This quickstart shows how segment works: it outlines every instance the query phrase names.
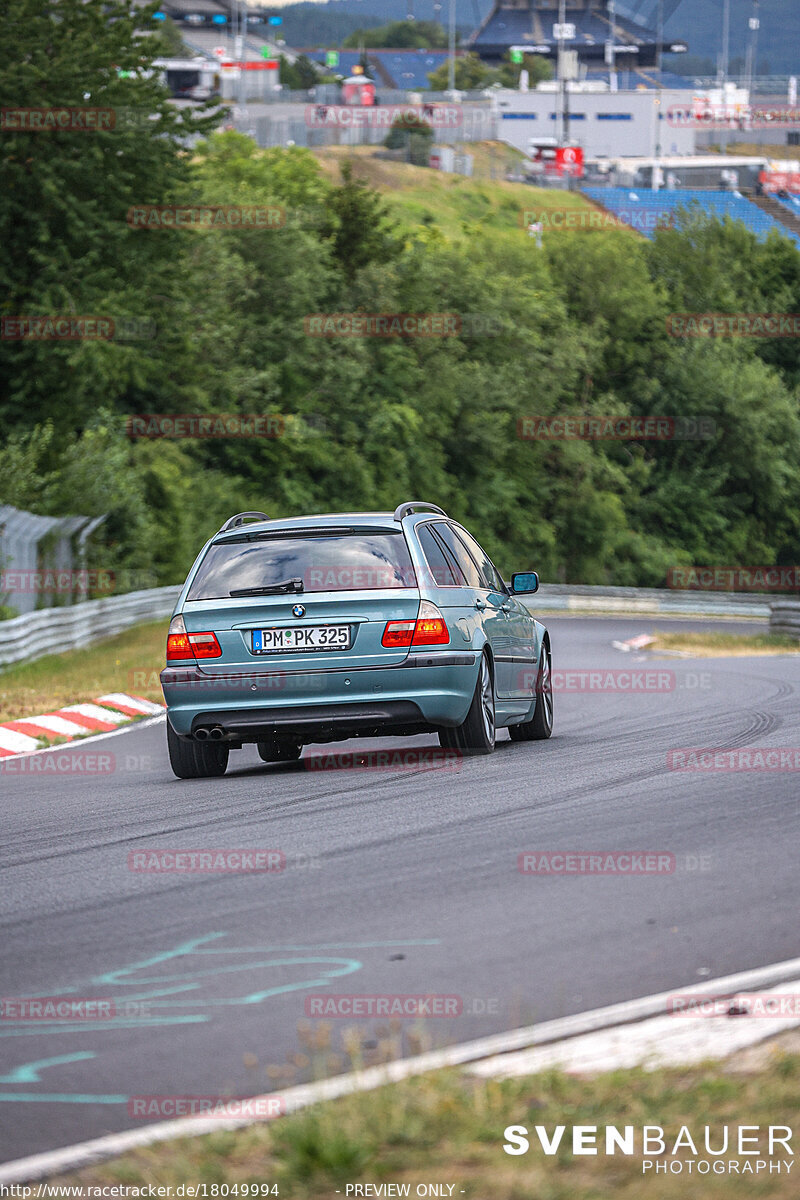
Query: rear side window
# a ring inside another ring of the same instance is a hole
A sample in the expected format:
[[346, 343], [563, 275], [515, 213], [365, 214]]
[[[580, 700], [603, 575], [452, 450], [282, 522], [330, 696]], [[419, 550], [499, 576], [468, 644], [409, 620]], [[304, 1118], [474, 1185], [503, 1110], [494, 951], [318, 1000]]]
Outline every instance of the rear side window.
[[476, 561], [486, 585], [491, 590], [506, 595], [507, 590], [501, 576], [488, 556], [472, 536], [459, 525], [454, 531], [464, 543]]
[[295, 590], [307, 593], [412, 588], [418, 585], [405, 538], [402, 533], [376, 531], [335, 535], [282, 535], [255, 540], [217, 543], [210, 547], [200, 566], [187, 596], [187, 600], [207, 600], [227, 598], [236, 593], [265, 594], [261, 591], [298, 579], [302, 587], [286, 589], [289, 595]]
[[417, 526], [417, 533], [421, 547], [435, 583], [440, 587], [463, 586], [465, 581], [460, 575], [457, 577], [455, 564], [448, 557], [441, 543], [437, 538], [429, 525]]
[[455, 559], [465, 579], [468, 586], [480, 588], [485, 586], [482, 580], [477, 566], [466, 548], [449, 525], [443, 522], [437, 522], [434, 527], [437, 535], [444, 543], [446, 547]]

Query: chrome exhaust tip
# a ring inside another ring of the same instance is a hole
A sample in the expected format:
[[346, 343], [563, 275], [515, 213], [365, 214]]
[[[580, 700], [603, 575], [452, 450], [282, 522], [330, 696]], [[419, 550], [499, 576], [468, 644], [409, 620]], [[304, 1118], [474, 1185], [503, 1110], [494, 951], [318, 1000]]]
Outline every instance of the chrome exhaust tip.
[[205, 728], [201, 727], [196, 729], [194, 735], [195, 739], [199, 741], [204, 741], [209, 735], [209, 731]]
[[223, 728], [219, 726], [211, 728], [208, 734], [209, 738], [213, 740], [222, 740], [225, 736], [225, 732]]

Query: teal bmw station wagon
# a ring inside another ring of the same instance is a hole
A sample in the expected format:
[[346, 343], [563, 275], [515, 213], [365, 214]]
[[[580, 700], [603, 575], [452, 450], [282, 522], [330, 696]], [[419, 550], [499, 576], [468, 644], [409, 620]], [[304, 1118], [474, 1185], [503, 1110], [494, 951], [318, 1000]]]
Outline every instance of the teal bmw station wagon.
[[507, 727], [514, 742], [549, 738], [554, 727], [550, 635], [517, 597], [535, 592], [540, 584], [534, 571], [512, 575], [509, 587], [471, 534], [434, 504], [408, 500], [391, 513], [343, 513], [274, 520], [257, 511], [232, 516], [203, 548], [188, 575], [170, 622], [162, 684], [167, 706], [167, 739], [171, 767], [178, 778], [217, 777], [225, 772], [231, 750], [253, 742], [266, 763], [299, 759], [303, 746], [358, 737], [401, 736], [436, 733], [442, 746], [466, 754], [488, 754], [494, 749], [497, 728]]

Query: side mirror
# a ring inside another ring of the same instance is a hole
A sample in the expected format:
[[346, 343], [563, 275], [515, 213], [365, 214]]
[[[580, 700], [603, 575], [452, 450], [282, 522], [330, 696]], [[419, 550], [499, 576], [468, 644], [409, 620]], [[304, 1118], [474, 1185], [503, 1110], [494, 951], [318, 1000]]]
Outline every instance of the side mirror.
[[513, 573], [511, 579], [511, 590], [513, 594], [530, 594], [538, 591], [539, 585], [539, 578], [536, 572], [526, 572], [522, 573]]

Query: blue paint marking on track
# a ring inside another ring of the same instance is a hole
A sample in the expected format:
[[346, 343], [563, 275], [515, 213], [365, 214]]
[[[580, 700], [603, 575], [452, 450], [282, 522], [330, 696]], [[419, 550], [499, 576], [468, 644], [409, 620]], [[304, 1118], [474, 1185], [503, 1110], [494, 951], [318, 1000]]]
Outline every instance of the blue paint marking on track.
[[14, 1069], [6, 1075], [0, 1076], [0, 1083], [11, 1084], [19, 1084], [40, 1082], [40, 1072], [50, 1067], [94, 1058], [95, 1054], [91, 1051], [80, 1051], [69, 1054], [33, 1061], [22, 1065]]
[[[148, 958], [103, 972], [83, 984], [58, 989], [58, 995], [95, 992], [98, 988], [123, 987], [122, 1004], [148, 1004], [151, 1010], [170, 1007], [203, 1008], [260, 1004], [273, 996], [329, 985], [334, 979], [355, 973], [364, 967], [360, 958], [326, 956], [325, 951], [439, 945], [439, 939], [418, 939], [309, 945], [279, 945], [260, 947], [221, 946], [218, 940], [228, 935], [220, 931], [188, 940]], [[211, 1016], [198, 1012], [179, 1015], [160, 1011], [156, 1016], [116, 1017], [100, 1022], [18, 1021], [0, 1023], [0, 1037], [29, 1036], [107, 1032], [115, 1029], [144, 1028], [209, 1022]], [[313, 967], [312, 977], [227, 997], [207, 998], [197, 995], [203, 980], [239, 973], [294, 966]], [[33, 1060], [19, 1065], [0, 1078], [0, 1084], [40, 1083], [40, 1070], [96, 1058], [94, 1051], [81, 1051], [46, 1059]], [[95, 1095], [88, 1093], [5, 1093], [0, 1090], [0, 1100], [19, 1102], [42, 1102], [84, 1104], [125, 1104], [129, 1098], [124, 1095]], [[144, 971], [191, 957], [205, 959], [233, 955], [246, 956], [248, 961], [211, 966], [206, 961], [200, 969], [171, 974], [141, 976]], [[32, 999], [54, 995], [52, 990], [25, 998]], [[281, 955], [253, 960], [253, 955]]]

